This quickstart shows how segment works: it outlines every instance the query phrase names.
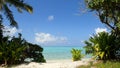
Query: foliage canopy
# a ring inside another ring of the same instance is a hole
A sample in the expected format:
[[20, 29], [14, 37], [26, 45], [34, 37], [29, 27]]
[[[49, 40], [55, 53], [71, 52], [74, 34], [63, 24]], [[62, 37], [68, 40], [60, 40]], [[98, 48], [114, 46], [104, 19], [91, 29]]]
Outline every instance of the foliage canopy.
[[96, 13], [99, 17], [99, 18], [101, 21], [103, 23], [108, 26], [108, 27], [112, 29], [112, 31], [117, 35], [115, 36], [119, 36], [120, 34], [120, 0], [85, 0], [87, 7], [92, 11], [96, 11]]
[[3, 64], [4, 62], [5, 65], [10, 64], [17, 64], [22, 63], [27, 61], [24, 60], [28, 58], [29, 59], [34, 59], [31, 61], [38, 62], [45, 62], [44, 56], [42, 54], [43, 48], [36, 44], [34, 44], [30, 43], [25, 40], [21, 38], [21, 34], [19, 34], [19, 37], [14, 37], [10, 40], [7, 39], [10, 37], [3, 37], [2, 41], [0, 43], [0, 63]]
[[[91, 11], [95, 11], [99, 18], [102, 23], [106, 25], [110, 28], [111, 28], [111, 32], [107, 33], [103, 32], [98, 34], [99, 35], [95, 35], [92, 37], [90, 37], [89, 41], [85, 41], [86, 47], [85, 45], [86, 51], [86, 53], [92, 53], [97, 56], [99, 57], [99, 59], [107, 60], [110, 59], [120, 59], [120, 58], [117, 57], [116, 56], [116, 51], [120, 51], [119, 49], [120, 47], [120, 0], [85, 0], [86, 5]], [[120, 55], [118, 56], [120, 57]]]

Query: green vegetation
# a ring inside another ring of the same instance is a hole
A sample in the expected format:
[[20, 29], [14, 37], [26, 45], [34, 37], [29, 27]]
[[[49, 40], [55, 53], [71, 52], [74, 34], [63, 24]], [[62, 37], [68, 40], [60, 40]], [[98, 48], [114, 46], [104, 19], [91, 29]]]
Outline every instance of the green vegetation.
[[35, 44], [32, 44], [21, 38], [21, 34], [19, 34], [19, 37], [13, 37], [11, 38], [13, 39], [9, 40], [8, 41], [9, 37], [3, 37], [1, 42], [0, 43], [0, 64], [10, 65], [13, 64], [18, 64], [26, 62], [25, 59], [29, 58], [27, 59], [33, 59], [29, 62], [33, 61], [36, 62], [45, 62], [45, 60], [42, 54], [43, 48], [42, 49], [39, 45]]
[[[85, 67], [84, 65], [77, 68], [119, 68], [120, 66], [120, 62], [116, 62], [120, 60], [120, 12], [119, 14], [120, 10], [120, 0], [85, 0], [86, 4], [86, 5], [90, 10], [95, 12], [98, 16], [101, 22], [106, 25], [107, 25], [109, 29], [110, 27], [110, 32], [103, 32], [96, 34], [94, 34], [91, 38], [90, 36], [89, 40], [85, 41], [86, 46], [84, 47], [86, 51], [86, 54], [93, 54], [94, 58], [98, 60], [101, 60], [104, 62], [100, 62], [98, 61], [98, 62], [93, 64], [93, 62], [90, 62], [90, 64], [86, 66]], [[110, 60], [112, 61], [109, 61]]]
[[32, 59], [31, 61], [34, 62], [46, 62], [43, 55], [42, 56], [43, 47], [42, 49], [39, 45], [35, 44], [27, 43], [28, 47], [27, 45], [26, 51], [25, 49], [24, 52], [25, 58]]
[[82, 57], [81, 50], [77, 49], [72, 48], [74, 49], [71, 50], [72, 56], [73, 61], [76, 61], [81, 60]]
[[[18, 34], [18, 37], [8, 37], [10, 36], [4, 37], [3, 34], [3, 28], [4, 30], [3, 20], [4, 16], [9, 20], [10, 26], [17, 27], [18, 27], [17, 23], [14, 18], [13, 14], [11, 10], [12, 7], [15, 7], [18, 11], [18, 12], [22, 13], [23, 10], [28, 11], [26, 12], [32, 13], [33, 11], [32, 7], [29, 5], [25, 3], [24, 4], [24, 0], [0, 0], [0, 13], [1, 11], [0, 16], [0, 65], [2, 64], [6, 65], [10, 65], [23, 63], [26, 62], [26, 59], [33, 59], [29, 61], [32, 62], [30, 61], [37, 62], [45, 62], [44, 56], [42, 54], [43, 48], [36, 44], [33, 44], [28, 42], [24, 39], [22, 38], [22, 34]], [[8, 30], [7, 32], [9, 32]]]
[[120, 62], [115, 62], [107, 61], [106, 63], [102, 62], [98, 62], [92, 65], [90, 64], [85, 66], [83, 65], [76, 68], [119, 68], [120, 66]]
[[84, 48], [86, 49], [86, 54], [93, 53], [93, 56], [96, 56], [94, 57], [98, 59], [105, 60], [114, 59], [115, 55], [114, 53], [116, 52], [116, 48], [115, 45], [116, 41], [115, 38], [117, 38], [113, 35], [106, 32], [100, 32], [102, 33], [97, 33], [99, 34], [95, 35], [94, 36], [89, 38], [89, 41], [85, 41], [86, 45]]
[[111, 30], [109, 33], [105, 32], [102, 32], [98, 34], [94, 35], [92, 36], [94, 37], [90, 37], [88, 41], [85, 41], [86, 47], [85, 45], [86, 53], [87, 54], [88, 54], [92, 53], [93, 55], [94, 57], [95, 55], [95, 59], [107, 60], [120, 60], [120, 52], [119, 54], [120, 48], [120, 15], [119, 10], [120, 12], [119, 8], [120, 10], [120, 1], [118, 0], [85, 0], [87, 6], [91, 11], [95, 11], [99, 18], [102, 23], [108, 26]]
[[[28, 11], [26, 12], [32, 13], [33, 12], [33, 8], [31, 6], [24, 2], [24, 0], [0, 0], [0, 13], [1, 11], [0, 16], [0, 20], [3, 16], [2, 15], [6, 16], [6, 17], [9, 21], [11, 26], [15, 26], [18, 27], [17, 23], [14, 18], [13, 14], [11, 10], [11, 7], [15, 7], [18, 11], [18, 12], [22, 13], [23, 10]], [[0, 26], [0, 28], [1, 28], [1, 27]]]
[[110, 29], [111, 27], [112, 32], [117, 36], [119, 36], [120, 34], [120, 26], [119, 28], [120, 22], [120, 12], [119, 14], [120, 8], [120, 1], [118, 0], [85, 0], [87, 6], [91, 11], [95, 11], [99, 18], [101, 22], [108, 26]]

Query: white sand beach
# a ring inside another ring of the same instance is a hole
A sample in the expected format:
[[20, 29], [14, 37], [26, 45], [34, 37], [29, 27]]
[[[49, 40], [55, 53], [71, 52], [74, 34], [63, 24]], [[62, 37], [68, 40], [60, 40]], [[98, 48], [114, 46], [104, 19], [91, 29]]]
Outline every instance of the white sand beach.
[[86, 65], [90, 64], [88, 63], [90, 59], [82, 59], [81, 61], [77, 61], [73, 62], [72, 60], [52, 60], [48, 61], [45, 63], [38, 63], [32, 62], [28, 64], [22, 64], [11, 68], [76, 68], [78, 66], [82, 65]]

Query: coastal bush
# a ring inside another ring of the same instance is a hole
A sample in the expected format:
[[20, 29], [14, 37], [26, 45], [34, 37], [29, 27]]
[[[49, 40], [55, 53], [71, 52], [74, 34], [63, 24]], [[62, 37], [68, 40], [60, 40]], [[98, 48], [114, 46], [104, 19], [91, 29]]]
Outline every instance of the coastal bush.
[[[84, 0], [88, 9], [95, 12], [99, 18], [99, 19], [101, 22], [102, 23], [106, 25], [109, 29], [108, 32], [109, 30], [109, 34], [105, 33], [109, 36], [108, 37], [104, 37], [105, 35], [102, 37], [104, 38], [101, 38], [96, 35], [97, 37], [97, 39], [95, 39], [95, 35], [93, 39], [91, 37], [90, 39], [92, 39], [90, 42], [92, 41], [93, 43], [91, 44], [95, 46], [91, 46], [94, 48], [93, 50], [96, 50], [92, 52], [98, 56], [96, 57], [98, 57], [103, 60], [120, 60], [120, 52], [119, 54], [120, 48], [119, 50], [120, 46], [120, 12], [119, 14], [120, 10], [120, 0]], [[92, 49], [89, 49], [88, 48], [88, 45], [87, 47], [87, 51], [88, 50], [90, 50]], [[114, 37], [114, 38], [112, 37], [113, 35]], [[90, 48], [91, 48], [90, 46], [89, 48]], [[90, 52], [92, 51], [88, 51]]]
[[13, 7], [19, 10], [17, 11], [21, 13], [23, 10], [24, 10], [30, 13], [34, 12], [33, 11], [33, 8], [28, 4], [23, 1], [25, 0], [16, 0], [18, 1], [14, 0], [8, 0], [6, 1], [0, 0], [2, 10], [1, 8], [0, 11], [1, 11], [0, 18], [0, 64], [5, 64], [3, 65], [12, 64], [20, 63], [21, 61], [22, 56], [23, 58], [23, 51], [24, 51], [26, 47], [25, 40], [22, 39], [18, 37], [11, 37], [11, 38], [7, 36], [8, 37], [4, 37], [3, 34], [5, 32], [11, 32], [9, 31], [3, 31], [4, 28], [3, 21], [4, 18], [8, 20], [10, 24], [9, 24], [10, 26], [18, 28], [18, 25], [15, 19], [14, 18], [13, 13], [11, 7]]
[[77, 49], [72, 48], [74, 49], [71, 50], [72, 56], [73, 61], [81, 60], [82, 56], [81, 54], [81, 50]]
[[44, 56], [42, 54], [43, 48], [36, 44], [34, 44], [30, 43], [20, 37], [22, 36], [20, 33], [18, 37], [12, 37], [10, 40], [9, 37], [3, 37], [0, 43], [0, 64], [9, 65], [18, 64], [26, 62], [25, 61], [25, 59], [30, 58], [28, 59], [32, 58], [33, 60], [31, 61], [38, 62], [45, 62]]
[[46, 60], [45, 60], [43, 55], [42, 54], [43, 48], [36, 44], [27, 43], [27, 47], [25, 51], [24, 50], [25, 58], [32, 59], [31, 61], [34, 62], [46, 62]]
[[87, 50], [85, 51], [89, 54], [90, 53], [94, 54], [92, 55], [95, 56], [96, 59], [105, 60], [113, 59], [115, 56], [115, 52], [116, 50], [115, 45], [116, 41], [115, 38], [116, 40], [115, 36], [110, 34], [106, 32], [103, 32], [99, 33], [89, 38], [89, 41], [86, 41], [90, 43], [91, 44], [87, 44], [85, 41], [86, 46], [84, 48]]

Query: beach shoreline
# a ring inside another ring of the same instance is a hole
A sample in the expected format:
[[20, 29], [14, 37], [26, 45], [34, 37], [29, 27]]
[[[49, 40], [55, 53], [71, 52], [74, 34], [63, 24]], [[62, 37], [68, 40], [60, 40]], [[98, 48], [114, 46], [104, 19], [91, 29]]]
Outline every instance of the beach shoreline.
[[84, 65], [88, 65], [90, 60], [91, 59], [83, 59], [79, 61], [74, 61], [74, 62], [71, 60], [67, 60], [69, 59], [65, 60], [49, 60], [45, 63], [40, 63], [32, 62], [28, 64], [22, 64], [11, 68], [76, 68], [77, 66]]

